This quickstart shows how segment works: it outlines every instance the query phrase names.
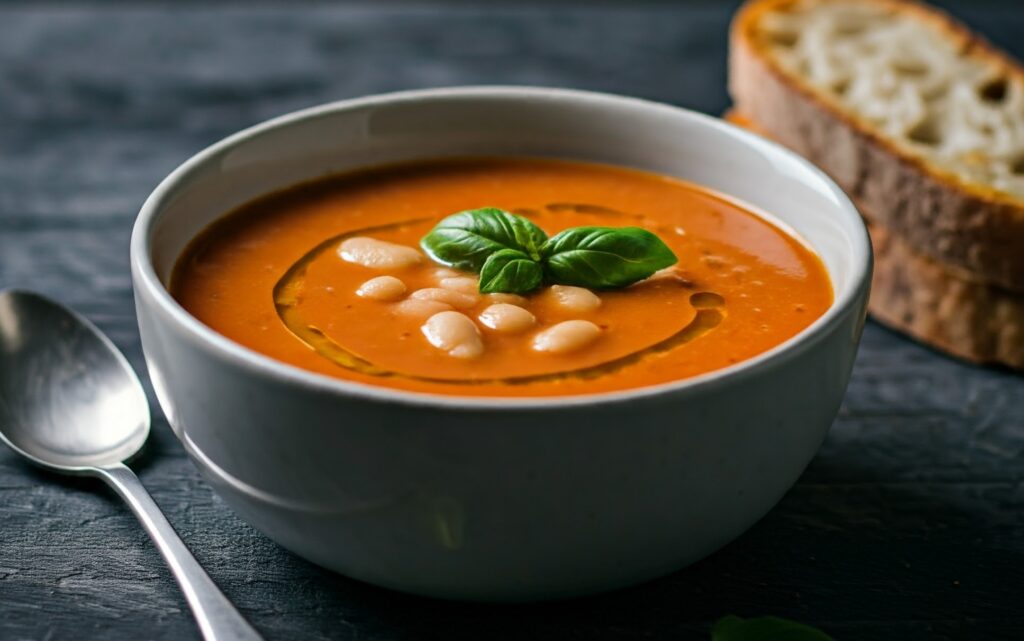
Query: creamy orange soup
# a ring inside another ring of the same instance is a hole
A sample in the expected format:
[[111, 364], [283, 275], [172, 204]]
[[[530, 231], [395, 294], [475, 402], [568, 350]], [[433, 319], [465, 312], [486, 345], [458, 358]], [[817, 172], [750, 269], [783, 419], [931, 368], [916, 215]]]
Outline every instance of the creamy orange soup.
[[[273, 358], [318, 373], [377, 386], [454, 395], [519, 396], [569, 395], [636, 388], [693, 377], [753, 357], [794, 336], [826, 311], [834, 294], [821, 260], [800, 240], [723, 196], [677, 179], [613, 166], [530, 158], [466, 158], [390, 166], [327, 178], [263, 197], [230, 213], [200, 234], [178, 260], [170, 283], [173, 296], [196, 318], [230, 339]], [[452, 270], [431, 260], [419, 247], [419, 240], [450, 213], [487, 206], [498, 207], [531, 220], [549, 235], [576, 226], [641, 227], [655, 233], [677, 255], [678, 263], [628, 287], [606, 291], [546, 284], [525, 295], [478, 293], [477, 274]], [[377, 265], [360, 251], [381, 247], [390, 258]]]

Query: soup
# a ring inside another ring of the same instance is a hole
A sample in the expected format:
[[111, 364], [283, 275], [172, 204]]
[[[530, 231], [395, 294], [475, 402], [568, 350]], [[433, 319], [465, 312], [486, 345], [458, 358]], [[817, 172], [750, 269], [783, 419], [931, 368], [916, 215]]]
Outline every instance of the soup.
[[[572, 161], [526, 158], [459, 158], [394, 165], [330, 177], [265, 196], [233, 211], [204, 230], [182, 253], [171, 276], [171, 293], [187, 311], [217, 332], [257, 352], [310, 371], [371, 385], [452, 395], [505, 396], [571, 395], [629, 389], [680, 380], [719, 369], [755, 356], [794, 336], [823, 314], [832, 302], [831, 282], [820, 260], [808, 246], [764, 217], [719, 194], [673, 178], [617, 167]], [[439, 257], [455, 243], [469, 242], [466, 255], [484, 257], [460, 229], [448, 235], [452, 213], [469, 211], [481, 221], [540, 235], [535, 250], [506, 251], [512, 262], [489, 258], [497, 267], [470, 268]], [[624, 242], [619, 256], [601, 242]]]

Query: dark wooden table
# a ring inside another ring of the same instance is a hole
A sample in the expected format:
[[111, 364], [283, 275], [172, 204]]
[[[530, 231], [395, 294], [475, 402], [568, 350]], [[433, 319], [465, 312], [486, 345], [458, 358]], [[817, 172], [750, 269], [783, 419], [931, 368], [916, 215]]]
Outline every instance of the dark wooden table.
[[[477, 83], [510, 83], [567, 86], [638, 95], [718, 114], [725, 106], [725, 35], [732, 2], [709, 3], [497, 5], [482, 9], [456, 4], [262, 5], [0, 3], [0, 287], [31, 287], [69, 303], [95, 320], [142, 370], [128, 271], [128, 236], [137, 209], [154, 184], [189, 155], [224, 135], [268, 117], [315, 103], [404, 88]], [[380, 590], [331, 574], [291, 555], [235, 517], [200, 478], [156, 409], [151, 448], [137, 468], [144, 483], [211, 575], [269, 639], [707, 639], [710, 622], [727, 613], [781, 615], [820, 625], [841, 640], [1024, 639], [1024, 377], [957, 363], [875, 325], [868, 326], [845, 405], [818, 457], [781, 504], [749, 532], [710, 558], [663, 580], [601, 597], [537, 606], [480, 606], [432, 601]], [[92, 482], [66, 482], [32, 470], [0, 447], [0, 639], [189, 639], [198, 637], [181, 596], [155, 551], [121, 502]], [[1024, 11], [1018, 1], [994, 4], [962, 1], [958, 13], [1001, 45], [1024, 57]]]

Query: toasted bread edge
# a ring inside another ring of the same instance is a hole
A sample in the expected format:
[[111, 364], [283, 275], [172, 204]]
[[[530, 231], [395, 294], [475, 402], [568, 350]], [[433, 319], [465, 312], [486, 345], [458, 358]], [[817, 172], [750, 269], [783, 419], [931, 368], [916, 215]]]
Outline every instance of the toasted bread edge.
[[[858, 121], [821, 92], [784, 70], [760, 50], [751, 34], [759, 15], [788, 0], [754, 0], [746, 4], [735, 17], [730, 34], [729, 89], [738, 110], [757, 123], [769, 136], [803, 155], [829, 173], [870, 215], [871, 222], [884, 227], [922, 255], [962, 268], [983, 281], [1013, 291], [1024, 291], [1024, 203], [972, 188], [908, 154]], [[1008, 58], [999, 53], [948, 16], [918, 4], [888, 0], [866, 0], [884, 3], [933, 21], [974, 54], [988, 56], [1003, 66], [1011, 64]]]

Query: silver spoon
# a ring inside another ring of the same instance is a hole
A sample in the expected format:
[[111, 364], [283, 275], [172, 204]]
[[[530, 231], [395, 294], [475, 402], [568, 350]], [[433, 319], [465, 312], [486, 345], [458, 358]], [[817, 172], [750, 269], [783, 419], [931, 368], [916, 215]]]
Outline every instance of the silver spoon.
[[224, 641], [260, 640], [258, 632], [245, 620], [196, 561], [133, 472], [123, 462], [140, 452], [150, 429], [150, 413], [144, 390], [127, 360], [97, 328], [77, 314], [55, 302], [34, 293], [11, 290], [0, 292], [0, 438], [19, 454], [38, 465], [59, 473], [100, 477], [127, 502], [160, 551], [182, 589], [205, 639]]

